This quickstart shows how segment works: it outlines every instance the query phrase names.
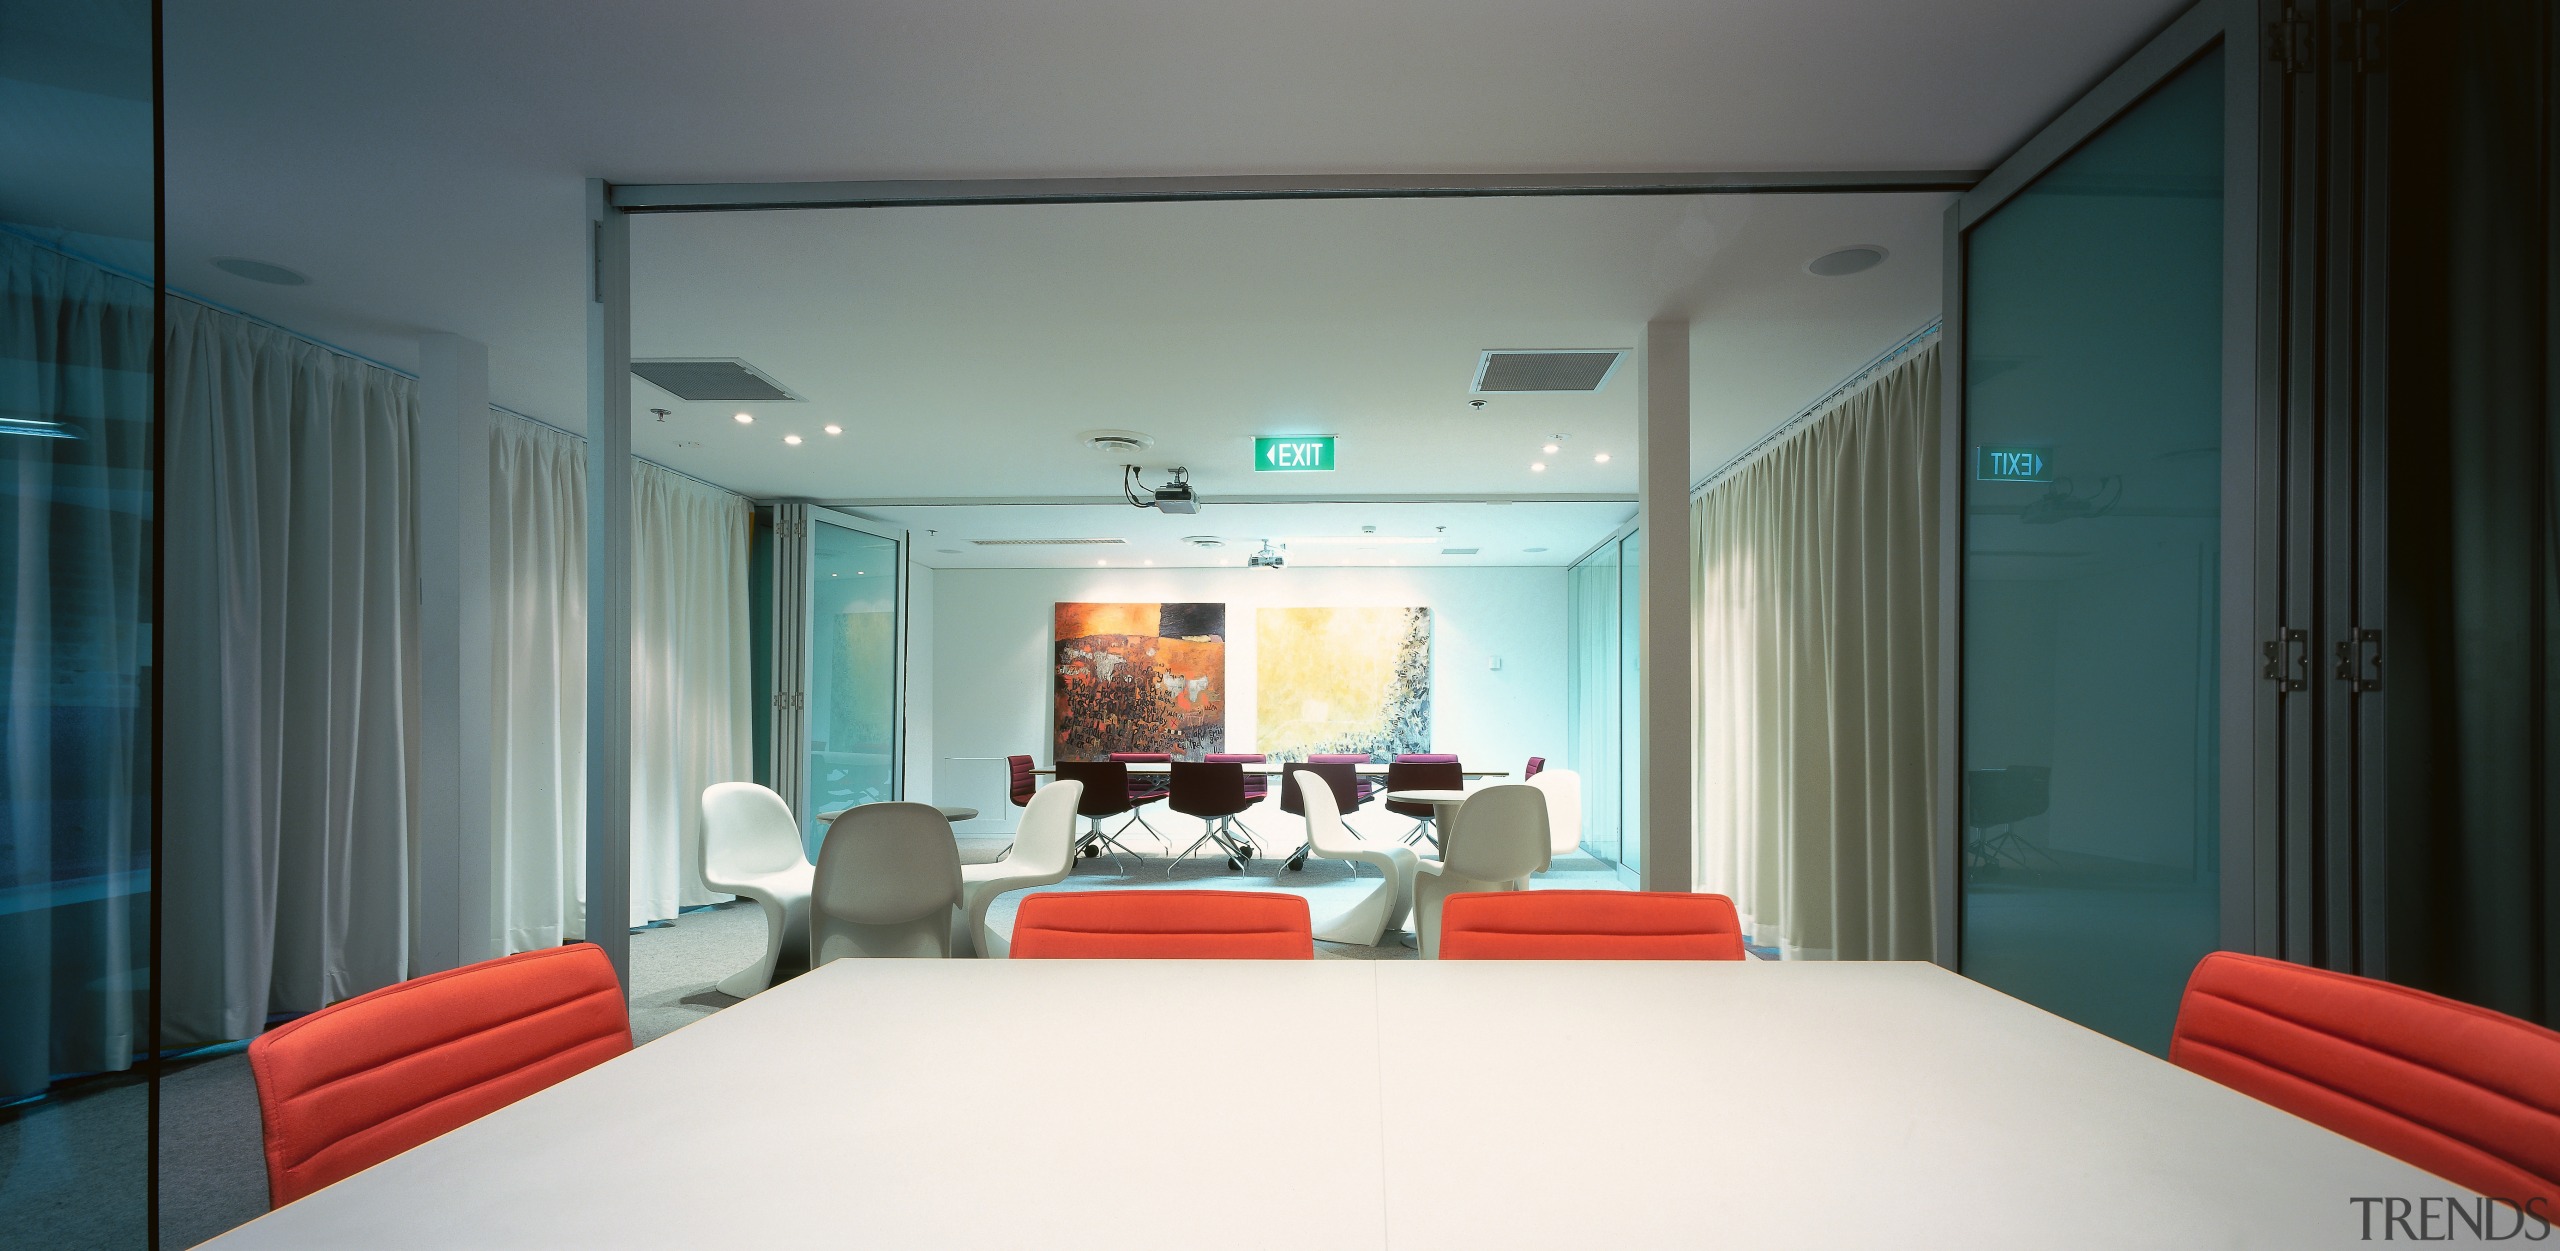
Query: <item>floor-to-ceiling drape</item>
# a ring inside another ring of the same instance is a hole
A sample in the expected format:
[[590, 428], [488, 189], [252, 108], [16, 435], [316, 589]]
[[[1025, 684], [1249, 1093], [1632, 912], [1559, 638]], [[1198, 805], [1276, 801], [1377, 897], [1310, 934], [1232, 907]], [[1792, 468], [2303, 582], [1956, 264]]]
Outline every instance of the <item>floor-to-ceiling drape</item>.
[[1939, 382], [1937, 347], [1931, 343], [1706, 490], [1693, 504], [1698, 810], [1696, 877], [1700, 888], [1733, 896], [1753, 941], [1808, 958], [1907, 959], [1934, 955], [1933, 764]]
[[[514, 951], [582, 934], [584, 840], [585, 445], [576, 438], [500, 413], [493, 444], [493, 605], [499, 655], [493, 667], [494, 845], [499, 849], [499, 938]], [[635, 922], [671, 918], [680, 908], [717, 900], [698, 878], [699, 793], [713, 782], [746, 779], [752, 771], [746, 563], [750, 511], [742, 498], [646, 463], [634, 463], [634, 516], [631, 900]]]
[[78, 437], [0, 437], [0, 1101], [42, 1091], [55, 1074], [125, 1069], [136, 1051], [146, 932], [149, 732], [146, 713], [149, 595], [152, 288], [12, 236], [0, 234], [0, 420], [70, 427]]
[[499, 950], [511, 952], [550, 946], [582, 933], [585, 742], [585, 442], [523, 418], [496, 413], [493, 417], [491, 520], [493, 595], [491, 836], [494, 939]]
[[723, 899], [704, 888], [699, 874], [700, 794], [711, 783], [751, 778], [750, 661], [746, 575], [751, 516], [744, 498], [645, 463], [635, 463], [633, 487], [632, 668], [632, 908], [635, 921], [672, 917], [679, 908]]
[[161, 888], [166, 923], [164, 1017], [169, 1042], [240, 1038], [259, 1032], [271, 1012], [304, 1012], [409, 975], [417, 809], [418, 609], [412, 380], [247, 320], [173, 299], [167, 335], [168, 496], [163, 780], [168, 809]]

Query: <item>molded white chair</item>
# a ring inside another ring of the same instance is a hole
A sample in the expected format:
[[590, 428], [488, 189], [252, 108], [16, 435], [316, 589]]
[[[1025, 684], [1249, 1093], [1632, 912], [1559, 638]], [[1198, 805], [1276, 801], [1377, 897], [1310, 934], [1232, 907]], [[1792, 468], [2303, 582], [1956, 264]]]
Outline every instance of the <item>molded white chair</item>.
[[1074, 864], [1075, 822], [1084, 787], [1081, 781], [1063, 779], [1038, 788], [1024, 807], [1010, 850], [996, 862], [963, 865], [959, 923], [952, 946], [953, 955], [1001, 957], [1006, 954], [1006, 941], [986, 927], [986, 916], [993, 901], [1005, 892], [1062, 882], [1071, 872]]
[[1546, 793], [1529, 783], [1487, 786], [1471, 795], [1459, 810], [1454, 830], [1444, 831], [1442, 857], [1419, 859], [1413, 894], [1421, 957], [1437, 959], [1442, 901], [1456, 893], [1519, 890], [1550, 856]]
[[786, 803], [774, 791], [752, 782], [725, 782], [706, 787], [699, 800], [703, 826], [698, 848], [699, 871], [710, 890], [746, 897], [761, 905], [768, 922], [768, 939], [760, 959], [717, 984], [719, 992], [742, 999], [807, 969], [809, 904], [815, 867], [805, 857], [800, 831]]
[[1579, 850], [1582, 821], [1581, 779], [1576, 771], [1560, 769], [1546, 769], [1529, 779], [1527, 783], [1540, 789], [1547, 796], [1550, 839], [1550, 855], [1548, 861], [1540, 866], [1541, 872], [1550, 867], [1554, 855], [1572, 855]]
[[1310, 855], [1377, 867], [1383, 880], [1333, 915], [1315, 919], [1312, 935], [1320, 941], [1376, 946], [1388, 931], [1402, 929], [1412, 908], [1418, 852], [1407, 845], [1367, 841], [1342, 821], [1333, 789], [1323, 776], [1308, 770], [1290, 774], [1300, 789]]
[[956, 841], [947, 818], [929, 804], [882, 802], [855, 806], [836, 817], [822, 843], [814, 877], [810, 913], [811, 967], [842, 957], [946, 957], [951, 954], [953, 914], [961, 899], [962, 881]]

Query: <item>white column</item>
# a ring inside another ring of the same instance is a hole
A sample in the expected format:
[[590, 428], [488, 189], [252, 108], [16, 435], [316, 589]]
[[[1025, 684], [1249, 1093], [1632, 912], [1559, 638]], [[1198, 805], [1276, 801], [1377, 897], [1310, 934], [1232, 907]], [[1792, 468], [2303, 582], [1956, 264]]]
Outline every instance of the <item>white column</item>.
[[591, 272], [588, 311], [587, 657], [585, 938], [604, 949], [629, 996], [629, 945], [631, 578], [630, 286], [628, 217], [609, 205], [607, 184], [590, 178], [587, 187]]
[[1641, 884], [1646, 890], [1687, 892], [1693, 889], [1693, 660], [1691, 650], [1690, 394], [1688, 322], [1684, 319], [1650, 322], [1639, 361], [1639, 519], [1644, 533], [1641, 566], [1639, 793], [1635, 804], [1642, 840]]
[[413, 962], [418, 973], [448, 968], [501, 955], [492, 916], [492, 853], [490, 473], [491, 422], [485, 346], [448, 333], [422, 337], [417, 448], [420, 604], [420, 914]]

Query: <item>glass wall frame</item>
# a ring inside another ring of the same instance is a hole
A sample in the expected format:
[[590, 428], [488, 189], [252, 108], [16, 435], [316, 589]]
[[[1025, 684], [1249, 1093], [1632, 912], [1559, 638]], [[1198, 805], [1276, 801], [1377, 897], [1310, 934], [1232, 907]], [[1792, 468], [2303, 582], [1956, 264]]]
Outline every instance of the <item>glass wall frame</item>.
[[[1968, 318], [1982, 312], [1969, 289], [1977, 231], [2191, 70], [2219, 75], [2221, 130], [2219, 409], [2218, 537], [2208, 589], [2210, 637], [2200, 640], [2195, 659], [2212, 689], [2197, 702], [2213, 733], [2209, 759], [2194, 763], [2205, 784], [2198, 819], [2218, 830], [2212, 889], [2214, 946], [2265, 951], [2272, 911], [2263, 900], [2275, 831], [2268, 809], [2278, 773], [2261, 729], [2272, 723], [2274, 682], [2260, 681], [2259, 644], [2272, 630], [2278, 557], [2269, 510], [2278, 498], [2264, 412], [2269, 330], [2260, 315], [2267, 280], [2260, 241], [2270, 236], [2260, 142], [2264, 73], [2260, 5], [2254, 0], [2207, 0], [2185, 13], [2009, 158], [1949, 210], [1945, 239], [1945, 431], [1939, 453], [1942, 490], [1940, 707], [1939, 914], [1941, 961], [1963, 972], [1973, 964], [1966, 949], [1970, 768], [1999, 764], [1967, 758], [1977, 710], [1966, 707], [1970, 636], [1999, 623], [1967, 620], [1970, 525], [1967, 500], [1981, 443], [1969, 419]], [[2144, 1034], [2166, 1035], [2166, 1017], [2135, 1031]]]
[[[841, 512], [802, 504], [781, 504], [773, 508], [769, 785], [791, 805], [813, 861], [827, 824], [823, 816], [854, 804], [904, 798], [908, 630], [911, 614], [906, 531]], [[890, 585], [886, 596], [869, 590], [860, 578], [882, 574]], [[860, 600], [843, 587], [864, 586]]]

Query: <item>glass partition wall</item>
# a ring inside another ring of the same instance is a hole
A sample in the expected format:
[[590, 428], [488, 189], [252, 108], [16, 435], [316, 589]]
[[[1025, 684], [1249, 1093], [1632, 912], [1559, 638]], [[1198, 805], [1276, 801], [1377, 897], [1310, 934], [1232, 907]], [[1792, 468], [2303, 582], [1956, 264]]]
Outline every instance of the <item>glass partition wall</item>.
[[1567, 576], [1568, 682], [1567, 705], [1568, 765], [1580, 775], [1583, 807], [1582, 846], [1589, 855], [1632, 872], [1640, 840], [1629, 836], [1639, 756], [1631, 747], [1638, 731], [1635, 677], [1641, 654], [1635, 644], [1637, 628], [1639, 534], [1625, 532], [1612, 537], [1569, 569]]
[[786, 503], [773, 511], [770, 756], [771, 784], [793, 807], [813, 862], [832, 817], [854, 805], [902, 798], [907, 588], [904, 531], [825, 509]]
[[0, 1232], [11, 1245], [72, 1248], [145, 1246], [151, 1235], [152, 1000], [154, 491], [159, 242], [154, 13], [147, 0], [110, 0], [76, 5], [0, 0], [0, 311], [0, 721]]

